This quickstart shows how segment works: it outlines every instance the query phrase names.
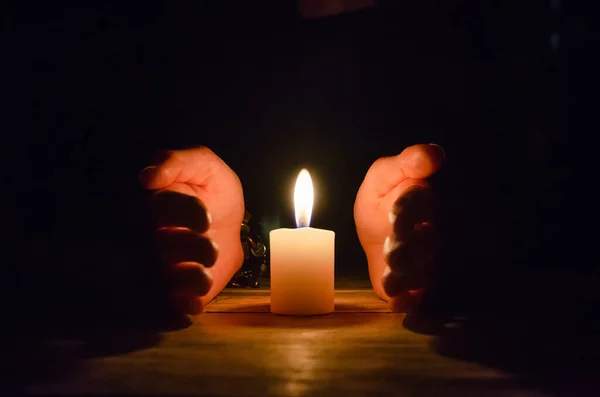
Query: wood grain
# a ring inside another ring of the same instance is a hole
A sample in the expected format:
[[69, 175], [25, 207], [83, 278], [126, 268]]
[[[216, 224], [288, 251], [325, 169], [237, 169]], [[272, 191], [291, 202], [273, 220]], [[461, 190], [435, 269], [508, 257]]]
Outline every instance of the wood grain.
[[[250, 289], [238, 290], [232, 289], [223, 291], [219, 296], [208, 305], [205, 312], [212, 313], [270, 313], [270, 294], [268, 290]], [[335, 297], [335, 312], [372, 313], [385, 313], [390, 311], [387, 303], [379, 299], [372, 290], [364, 289], [353, 289], [351, 290], [337, 290]]]
[[438, 355], [432, 349], [433, 338], [411, 332], [403, 327], [404, 315], [389, 313], [386, 306], [367, 290], [337, 291], [338, 310], [330, 315], [302, 317], [279, 316], [268, 313], [268, 291], [260, 290], [225, 291], [210, 307], [209, 312], [193, 317], [193, 324], [186, 329], [162, 334], [159, 342], [151, 347], [121, 354], [114, 354], [83, 360], [77, 370], [61, 379], [29, 387], [27, 391], [32, 394], [109, 394], [231, 396], [362, 396], [541, 396], [538, 392], [524, 390], [508, 375], [473, 363], [461, 362]]

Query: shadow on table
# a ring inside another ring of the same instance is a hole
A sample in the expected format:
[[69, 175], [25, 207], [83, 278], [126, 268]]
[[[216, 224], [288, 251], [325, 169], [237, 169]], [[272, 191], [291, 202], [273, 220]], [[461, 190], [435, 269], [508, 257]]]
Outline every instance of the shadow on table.
[[511, 289], [512, 298], [500, 297], [501, 303], [497, 305], [486, 293], [481, 293], [483, 305], [490, 304], [488, 310], [478, 309], [462, 316], [449, 315], [445, 316], [433, 315], [431, 311], [419, 310], [405, 318], [404, 326], [413, 332], [432, 335], [432, 349], [439, 354], [451, 358], [475, 363], [499, 370], [514, 376], [521, 387], [534, 389], [560, 396], [583, 396], [596, 395], [600, 389], [600, 379], [597, 375], [598, 362], [600, 362], [600, 341], [598, 336], [600, 328], [595, 314], [597, 297], [591, 297], [588, 292], [587, 299], [574, 295], [569, 297], [564, 294], [559, 301], [553, 284], [547, 284], [551, 287], [545, 291], [540, 288], [532, 289]]
[[[0, 361], [0, 394], [8, 393], [12, 395], [24, 393], [30, 387], [75, 376], [86, 368], [86, 360], [125, 354], [154, 347], [162, 340], [161, 333], [186, 328], [192, 323], [186, 315], [176, 318], [162, 319], [152, 324], [146, 324], [104, 319], [105, 326], [88, 326], [78, 328], [70, 327], [68, 331], [57, 329], [32, 332], [27, 330], [33, 327], [24, 325], [22, 333], [4, 331], [0, 336], [0, 350], [2, 354]], [[64, 325], [69, 323], [63, 319], [58, 320]]]

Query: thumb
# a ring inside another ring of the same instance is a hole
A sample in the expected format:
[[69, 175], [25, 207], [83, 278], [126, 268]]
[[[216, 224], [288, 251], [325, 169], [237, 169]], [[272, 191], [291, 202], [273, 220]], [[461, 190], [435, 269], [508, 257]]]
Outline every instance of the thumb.
[[140, 172], [139, 177], [140, 183], [147, 189], [160, 189], [175, 183], [185, 183], [200, 186], [204, 185], [208, 179], [225, 166], [222, 160], [208, 148], [204, 147], [164, 152], [161, 160], [157, 165], [153, 165], [145, 168]]
[[378, 197], [383, 197], [402, 182], [407, 179], [424, 179], [432, 175], [440, 168], [445, 156], [443, 149], [438, 144], [418, 144], [406, 148], [399, 154], [395, 156], [385, 157], [379, 159], [372, 165], [367, 174], [363, 183], [368, 185], [368, 190], [375, 192]]

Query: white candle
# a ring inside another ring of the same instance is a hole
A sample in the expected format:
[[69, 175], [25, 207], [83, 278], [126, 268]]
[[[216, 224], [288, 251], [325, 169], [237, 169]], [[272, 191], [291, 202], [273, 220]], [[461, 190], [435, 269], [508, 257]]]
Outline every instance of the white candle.
[[297, 229], [278, 229], [270, 232], [270, 271], [271, 293], [271, 311], [278, 314], [297, 315], [313, 315], [330, 313], [334, 311], [334, 247], [335, 235], [333, 231], [311, 228], [309, 227], [314, 196], [312, 182], [308, 171], [304, 169], [299, 173], [296, 183], [294, 194], [294, 200]]

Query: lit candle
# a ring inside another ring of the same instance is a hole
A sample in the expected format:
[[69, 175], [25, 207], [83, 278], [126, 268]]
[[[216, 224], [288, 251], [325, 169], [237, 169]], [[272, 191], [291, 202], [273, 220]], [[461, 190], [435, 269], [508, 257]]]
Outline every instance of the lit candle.
[[270, 232], [270, 256], [271, 311], [278, 314], [297, 315], [311, 315], [331, 313], [334, 309], [334, 250], [335, 232], [328, 230], [309, 228], [312, 210], [314, 193], [311, 179], [307, 169], [302, 169], [299, 174], [296, 182], [294, 194], [294, 201], [297, 229], [278, 229]]

